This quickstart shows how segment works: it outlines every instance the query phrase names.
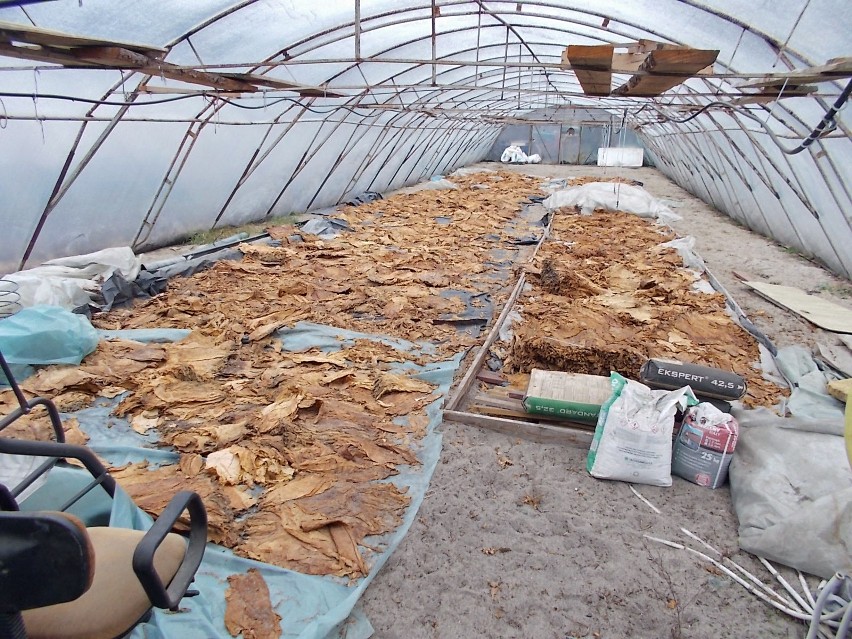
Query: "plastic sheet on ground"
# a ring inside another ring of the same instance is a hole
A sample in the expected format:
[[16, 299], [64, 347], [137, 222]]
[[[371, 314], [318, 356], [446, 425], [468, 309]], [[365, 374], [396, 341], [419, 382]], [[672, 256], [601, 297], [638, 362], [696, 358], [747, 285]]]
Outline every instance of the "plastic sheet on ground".
[[[435, 430], [441, 419], [442, 397], [428, 405], [426, 412], [429, 419], [426, 436], [416, 444], [414, 450], [421, 465], [414, 467], [400, 466], [399, 473], [387, 480], [401, 488], [405, 486], [412, 500], [401, 525], [390, 534], [365, 539], [376, 552], [368, 557], [369, 575], [350, 584], [336, 578], [311, 576], [235, 556], [230, 550], [210, 544], [194, 585], [202, 594], [182, 601], [181, 614], [156, 610], [150, 621], [137, 627], [130, 636], [147, 639], [228, 637], [224, 624], [225, 596], [228, 575], [245, 572], [250, 568], [258, 569], [267, 583], [276, 612], [281, 616], [281, 637], [307, 639], [330, 637], [366, 638], [373, 632], [369, 622], [355, 607], [360, 596], [407, 532], [423, 499], [441, 450], [441, 434]], [[169, 464], [177, 461], [179, 455], [168, 450], [154, 449], [153, 435], [141, 436], [122, 421], [110, 416], [108, 402], [76, 414], [82, 429], [90, 435], [90, 447], [115, 465], [147, 459], [153, 464]], [[285, 350], [300, 351], [315, 347], [331, 353], [359, 339], [366, 339], [390, 345], [397, 349], [417, 354], [435, 353], [435, 347], [428, 343], [414, 343], [393, 337], [360, 333], [317, 324], [300, 322], [292, 328], [280, 330], [278, 336]], [[459, 353], [451, 360], [419, 366], [411, 361], [397, 365], [397, 369], [408, 371], [416, 378], [438, 385], [438, 392], [446, 394], [461, 358]], [[114, 503], [111, 521], [113, 525], [145, 529], [152, 523], [148, 515], [138, 510], [123, 493]]]
[[462, 177], [482, 173], [497, 173], [494, 170], [485, 168], [473, 167], [460, 167], [454, 171], [449, 175], [453, 176], [457, 176]]
[[666, 206], [647, 192], [644, 188], [617, 182], [593, 182], [555, 192], [542, 203], [550, 210], [566, 207], [579, 207], [581, 214], [590, 215], [596, 208], [608, 211], [622, 211], [657, 220], [665, 224], [682, 219]]
[[852, 472], [846, 453], [843, 436], [812, 430], [821, 422], [779, 417], [767, 409], [733, 412], [740, 425], [740, 438], [730, 468], [731, 499], [739, 521], [739, 545], [746, 551], [824, 578], [829, 578], [837, 571], [852, 573]]
[[18, 286], [19, 302], [21, 306], [50, 305], [71, 309], [86, 305], [93, 300], [99, 291], [103, 282], [116, 273], [129, 281], [135, 280], [139, 273], [141, 262], [130, 247], [116, 247], [82, 255], [51, 260], [38, 267], [6, 275], [5, 279], [16, 282]]
[[[23, 309], [16, 314], [0, 322], [0, 349], [18, 381], [32, 374], [31, 365], [68, 364], [78, 365], [85, 356], [94, 351], [99, 340], [98, 332], [85, 317], [56, 306], [36, 306]], [[0, 385], [6, 381], [0, 371]]]
[[325, 239], [330, 239], [345, 231], [351, 231], [352, 227], [346, 221], [341, 219], [328, 217], [329, 218], [316, 218], [309, 220], [300, 226], [299, 230], [304, 233], [312, 234]]

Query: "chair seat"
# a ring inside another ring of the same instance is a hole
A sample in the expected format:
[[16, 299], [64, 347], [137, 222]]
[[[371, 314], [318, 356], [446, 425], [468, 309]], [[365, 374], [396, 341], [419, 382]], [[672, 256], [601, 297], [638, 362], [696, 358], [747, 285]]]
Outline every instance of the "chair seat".
[[[151, 608], [151, 604], [132, 567], [133, 552], [145, 532], [118, 528], [97, 527], [87, 529], [94, 550], [95, 572], [92, 585], [86, 593], [74, 601], [22, 612], [27, 634], [32, 639], [112, 639], [126, 633]], [[154, 556], [154, 566], [164, 585], [171, 581], [179, 567], [186, 551], [186, 539], [172, 532], [165, 539]]]

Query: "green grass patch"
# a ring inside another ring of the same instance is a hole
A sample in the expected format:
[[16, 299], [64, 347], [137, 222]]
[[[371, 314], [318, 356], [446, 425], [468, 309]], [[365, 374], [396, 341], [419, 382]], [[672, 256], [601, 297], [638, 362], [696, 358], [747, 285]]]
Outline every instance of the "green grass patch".
[[252, 236], [261, 234], [269, 227], [288, 225], [294, 225], [296, 222], [296, 214], [292, 213], [284, 216], [276, 216], [260, 221], [238, 226], [226, 226], [197, 231], [188, 236], [185, 243], [195, 245], [200, 245], [209, 244], [230, 236], [240, 233], [245, 232]]

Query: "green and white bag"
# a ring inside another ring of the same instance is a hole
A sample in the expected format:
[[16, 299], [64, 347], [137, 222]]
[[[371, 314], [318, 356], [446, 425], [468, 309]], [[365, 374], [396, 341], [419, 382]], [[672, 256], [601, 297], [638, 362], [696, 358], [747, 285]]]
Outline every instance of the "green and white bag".
[[673, 391], [653, 390], [642, 384], [625, 378], [612, 371], [610, 379], [613, 392], [609, 399], [602, 405], [593, 439], [587, 459], [587, 470], [593, 477], [661, 486], [671, 486], [672, 435], [676, 410], [698, 403], [692, 391], [688, 386]]

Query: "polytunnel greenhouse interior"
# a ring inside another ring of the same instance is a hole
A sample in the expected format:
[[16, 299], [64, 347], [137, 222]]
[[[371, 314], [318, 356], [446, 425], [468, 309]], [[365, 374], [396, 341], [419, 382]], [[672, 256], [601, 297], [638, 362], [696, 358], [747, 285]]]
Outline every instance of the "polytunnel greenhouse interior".
[[852, 123], [852, 4], [837, 0], [398, 0], [0, 0], [0, 608], [0, 637], [324, 639], [490, 637], [706, 639], [721, 637], [852, 639]]

